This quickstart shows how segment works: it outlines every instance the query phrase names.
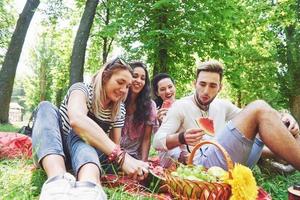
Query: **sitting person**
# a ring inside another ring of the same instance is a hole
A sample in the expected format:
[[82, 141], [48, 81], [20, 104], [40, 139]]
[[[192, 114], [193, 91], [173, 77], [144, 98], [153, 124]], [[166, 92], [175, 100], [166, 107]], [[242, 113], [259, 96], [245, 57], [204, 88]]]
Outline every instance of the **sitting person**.
[[144, 161], [148, 161], [148, 158], [151, 141], [151, 137], [153, 128], [156, 124], [156, 107], [155, 102], [151, 100], [150, 93], [150, 82], [148, 72], [145, 65], [141, 62], [134, 62], [130, 64], [133, 69], [133, 77], [131, 86], [127, 97], [125, 103], [126, 109], [126, 113], [125, 124], [122, 130], [121, 139], [121, 147], [128, 153], [136, 159], [140, 159]]
[[176, 96], [176, 88], [173, 80], [168, 74], [164, 73], [159, 73], [153, 77], [152, 84], [152, 91], [157, 108], [158, 109], [157, 114], [159, 122], [161, 123], [163, 118], [164, 118], [169, 108], [163, 108], [162, 106], [164, 101], [170, 101], [172, 104], [175, 100]]
[[[119, 58], [106, 64], [93, 77], [91, 84], [77, 83], [71, 86], [66, 95], [59, 109], [47, 101], [39, 104], [34, 123], [32, 139], [35, 156], [35, 160], [45, 171], [48, 177], [47, 181], [43, 185], [40, 197], [41, 200], [71, 199], [100, 200], [107, 198], [100, 184], [100, 177], [102, 170], [102, 164], [114, 162], [120, 166], [123, 171], [131, 176], [135, 179], [143, 179], [147, 176], [148, 170], [148, 164], [142, 161], [137, 160], [122, 150], [119, 145], [121, 133], [125, 117], [125, 108], [123, 102], [132, 81], [132, 68]], [[71, 168], [73, 170], [75, 177], [66, 171]]]
[[[176, 93], [176, 88], [174, 82], [174, 81], [169, 74], [164, 73], [160, 73], [156, 75], [155, 75], [152, 80], [152, 91], [157, 107], [157, 118], [160, 125], [169, 109], [170, 108], [162, 107], [163, 103], [163, 102], [168, 101], [173, 102], [175, 101]], [[169, 151], [161, 151], [159, 152], [160, 164], [161, 166], [166, 168], [170, 166], [173, 162], [175, 160], [180, 160], [179, 156], [180, 158], [181, 149], [178, 147], [175, 148]]]
[[[287, 114], [281, 115], [265, 102], [261, 100], [254, 101], [241, 110], [228, 101], [216, 98], [222, 87], [221, 81], [223, 76], [223, 71], [222, 64], [217, 61], [208, 61], [201, 64], [197, 70], [195, 86], [195, 94], [176, 101], [170, 109], [162, 124], [154, 136], [153, 146], [158, 150], [167, 151], [181, 145], [195, 145], [202, 140], [215, 140], [228, 152], [234, 162], [246, 165], [252, 164], [259, 159], [264, 144], [273, 152], [291, 164], [297, 169], [300, 169], [300, 147], [299, 126], [291, 115]], [[227, 169], [225, 160], [218, 149], [212, 145], [207, 145], [202, 147], [194, 158], [194, 164], [208, 167], [217, 166]], [[213, 120], [216, 136], [212, 137], [204, 133], [202, 129], [198, 127], [195, 120], [202, 116], [207, 116]], [[282, 121], [283, 118], [289, 122], [291, 126], [287, 128]], [[259, 135], [260, 139], [255, 136]]]

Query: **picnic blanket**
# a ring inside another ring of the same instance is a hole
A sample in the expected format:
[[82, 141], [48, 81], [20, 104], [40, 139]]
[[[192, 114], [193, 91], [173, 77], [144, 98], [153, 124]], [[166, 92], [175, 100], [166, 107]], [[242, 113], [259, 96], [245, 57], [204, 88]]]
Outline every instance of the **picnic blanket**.
[[32, 143], [31, 138], [25, 135], [17, 133], [11, 132], [0, 132], [0, 158], [13, 158], [22, 157], [31, 158], [32, 154]]
[[[150, 173], [147, 180], [140, 182], [131, 178], [123, 173], [119, 173], [121, 174], [107, 174], [103, 176], [102, 175], [101, 181], [104, 186], [111, 188], [118, 187], [122, 186], [125, 192], [126, 192], [131, 195], [141, 196], [146, 197], [150, 197], [154, 199], [161, 200], [170, 200], [174, 199], [170, 193], [168, 191], [168, 187], [165, 185], [160, 185], [159, 190], [153, 191], [149, 189], [149, 185], [151, 185], [148, 180], [152, 181], [154, 179], [148, 178], [152, 176], [151, 175]], [[266, 192], [263, 188], [259, 187], [258, 190], [258, 195], [256, 200], [272, 200], [271, 195]], [[159, 161], [158, 157], [153, 157], [149, 159], [150, 166], [154, 167], [158, 165], [159, 165]]]

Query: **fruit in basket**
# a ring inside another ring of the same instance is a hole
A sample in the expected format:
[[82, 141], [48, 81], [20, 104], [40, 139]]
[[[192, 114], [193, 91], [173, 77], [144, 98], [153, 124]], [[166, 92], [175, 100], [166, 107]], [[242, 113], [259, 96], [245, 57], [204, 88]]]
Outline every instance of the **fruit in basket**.
[[204, 181], [213, 182], [217, 180], [216, 177], [213, 176], [207, 173], [207, 172], [203, 166], [192, 166], [180, 165], [177, 169], [176, 171], [171, 172], [171, 175], [174, 176], [184, 179], [200, 181]]
[[207, 173], [217, 178], [218, 179], [222, 179], [222, 177], [224, 177], [227, 173], [223, 168], [216, 166], [212, 166], [214, 167], [210, 167], [207, 171]]
[[205, 133], [209, 135], [214, 136], [215, 134], [213, 120], [210, 119], [206, 117], [201, 117], [197, 119], [196, 118], [196, 122], [199, 127], [204, 130]]

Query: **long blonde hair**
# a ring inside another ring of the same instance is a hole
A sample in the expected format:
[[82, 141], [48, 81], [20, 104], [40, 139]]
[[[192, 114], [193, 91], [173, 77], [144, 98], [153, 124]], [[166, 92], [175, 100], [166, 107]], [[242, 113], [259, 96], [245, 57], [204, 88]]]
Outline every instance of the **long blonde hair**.
[[[107, 63], [93, 76], [92, 80], [92, 84], [94, 92], [94, 94], [92, 102], [92, 110], [95, 115], [99, 115], [102, 106], [102, 102], [106, 102], [107, 98], [108, 98], [106, 92], [104, 88], [104, 84], [110, 79], [115, 72], [122, 70], [128, 70], [132, 75], [132, 70], [130, 66], [120, 59], [118, 58], [108, 63]], [[111, 103], [111, 111], [112, 109], [111, 118], [113, 120], [115, 120], [118, 115], [120, 111], [120, 106], [122, 102], [123, 102], [126, 95], [124, 96], [125, 97], [114, 103]]]

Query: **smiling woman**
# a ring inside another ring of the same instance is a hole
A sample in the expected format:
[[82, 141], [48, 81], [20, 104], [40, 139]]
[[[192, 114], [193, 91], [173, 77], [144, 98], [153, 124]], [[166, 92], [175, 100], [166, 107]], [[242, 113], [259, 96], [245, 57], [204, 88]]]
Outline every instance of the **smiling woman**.
[[122, 131], [121, 141], [121, 145], [129, 154], [138, 159], [142, 159], [143, 161], [147, 161], [150, 147], [151, 136], [153, 128], [156, 124], [156, 107], [155, 102], [151, 100], [150, 93], [150, 82], [148, 72], [145, 65], [141, 62], [130, 63], [133, 69], [133, 77], [132, 84], [129, 91], [128, 96], [125, 102], [126, 108], [126, 114], [125, 125]]
[[[106, 195], [101, 186], [100, 181], [101, 169], [112, 168], [112, 162], [116, 163], [124, 172], [135, 178], [143, 179], [148, 174], [148, 164], [135, 159], [120, 148], [119, 144], [120, 142], [121, 129], [124, 125], [125, 113], [124, 99], [128, 93], [128, 89], [132, 81], [132, 68], [122, 60], [118, 58], [106, 64], [93, 76], [91, 84], [79, 83], [72, 85], [68, 91], [62, 104], [59, 109], [47, 101], [40, 103], [35, 118], [32, 139], [34, 152], [36, 152], [36, 157], [35, 161], [38, 165], [42, 166], [48, 176], [48, 180], [44, 183], [40, 197], [40, 199], [83, 199], [106, 199]], [[65, 171], [71, 168], [77, 178]]]

